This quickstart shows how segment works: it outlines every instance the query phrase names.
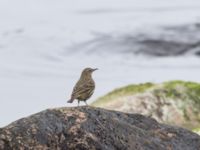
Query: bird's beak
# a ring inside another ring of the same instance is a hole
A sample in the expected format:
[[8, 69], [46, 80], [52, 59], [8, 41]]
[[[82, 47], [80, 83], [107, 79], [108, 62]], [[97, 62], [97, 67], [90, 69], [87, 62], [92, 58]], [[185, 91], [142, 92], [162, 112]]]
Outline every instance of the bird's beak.
[[91, 71], [95, 72], [94, 71], [98, 70], [98, 68], [95, 68]]

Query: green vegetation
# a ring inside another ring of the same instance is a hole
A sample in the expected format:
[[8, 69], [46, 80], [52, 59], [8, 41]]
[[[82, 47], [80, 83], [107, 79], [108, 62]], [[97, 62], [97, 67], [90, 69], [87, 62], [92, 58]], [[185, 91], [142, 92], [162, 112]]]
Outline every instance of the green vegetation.
[[192, 131], [200, 135], [200, 128], [195, 128], [197, 129], [193, 129]]
[[[172, 98], [175, 97], [179, 96], [183, 93], [180, 93], [184, 90], [188, 94], [192, 95], [191, 94], [196, 96], [200, 96], [200, 85], [199, 83], [191, 82], [186, 82], [177, 80], [177, 81], [166, 82], [162, 85], [164, 85], [164, 87], [162, 87], [168, 91], [167, 96], [172, 97]], [[181, 89], [183, 90], [181, 91], [182, 90], [177, 88], [181, 87], [185, 89]]]
[[146, 84], [142, 84], [134, 85], [136, 84], [126, 86], [121, 88], [116, 89], [113, 91], [104, 96], [99, 98], [99, 99], [92, 103], [92, 105], [97, 106], [103, 104], [104, 104], [111, 101], [111, 100], [115, 100], [114, 99], [119, 97], [131, 95], [144, 92], [149, 89], [153, 87], [155, 85], [152, 83], [144, 83]]
[[[198, 83], [192, 82], [188, 82], [177, 80], [173, 81], [165, 82], [162, 84], [155, 84], [151, 83], [137, 84], [130, 85], [120, 88], [116, 89], [113, 91], [102, 97], [101, 97], [91, 104], [97, 106], [98, 106], [114, 100], [114, 99], [125, 96], [132, 95], [145, 92], [151, 90], [152, 93], [157, 96], [160, 96], [168, 98], [177, 99], [187, 100], [191, 101], [191, 99], [193, 103], [198, 106], [199, 110], [200, 108], [200, 84]], [[195, 111], [197, 110], [192, 110]]]
[[184, 104], [192, 103], [195, 107], [192, 111], [195, 113], [199, 112], [200, 108], [200, 84], [198, 83], [192, 82], [176, 81], [173, 81], [169, 82], [165, 82], [163, 88], [167, 90], [166, 96], [173, 98], [174, 100], [178, 98], [183, 100], [187, 102]]
[[[134, 108], [134, 98], [138, 99], [139, 98], [143, 99], [145, 96], [150, 97], [150, 100], [145, 101], [145, 103], [137, 104], [141, 105], [141, 109], [139, 110], [140, 114], [143, 108], [143, 104], [148, 105], [153, 107], [145, 108], [144, 112], [148, 112], [151, 116], [153, 114], [155, 117], [160, 118], [160, 121], [166, 123], [176, 123], [189, 129], [191, 129], [195, 127], [199, 127], [200, 123], [200, 83], [190, 82], [177, 80], [173, 81], [166, 82], [159, 84], [147, 83], [135, 85], [129, 85], [121, 88], [115, 89], [115, 90], [100, 98], [96, 101], [91, 104], [95, 106], [102, 107], [117, 110], [120, 108], [119, 110], [127, 112], [127, 110], [131, 112], [130, 103]], [[157, 112], [161, 112], [162, 115], [165, 115], [165, 117], [159, 116]], [[161, 120], [164, 118], [166, 120]]]

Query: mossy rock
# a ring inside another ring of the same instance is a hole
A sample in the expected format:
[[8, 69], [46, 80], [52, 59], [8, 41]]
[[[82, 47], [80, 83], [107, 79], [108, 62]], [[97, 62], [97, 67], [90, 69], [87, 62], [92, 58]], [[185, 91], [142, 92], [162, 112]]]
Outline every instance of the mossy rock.
[[152, 83], [145, 83], [143, 84], [130, 85], [120, 88], [116, 89], [113, 91], [109, 93], [104, 96], [99, 98], [95, 101], [92, 104], [92, 105], [97, 106], [103, 106], [107, 103], [109, 103], [119, 97], [127, 96], [130, 95], [139, 93], [143, 93], [144, 92], [152, 87], [154, 87], [154, 84]]
[[101, 97], [91, 104], [94, 106], [131, 113], [140, 113], [144, 115], [150, 116], [156, 119], [161, 122], [173, 124], [185, 127], [191, 129], [198, 127], [200, 127], [200, 83], [180, 81], [179, 80], [173, 81], [166, 82], [159, 84], [149, 83], [129, 85], [115, 90], [102, 97]]
[[197, 129], [193, 129], [193, 133], [194, 132], [200, 135], [200, 128], [195, 128]]

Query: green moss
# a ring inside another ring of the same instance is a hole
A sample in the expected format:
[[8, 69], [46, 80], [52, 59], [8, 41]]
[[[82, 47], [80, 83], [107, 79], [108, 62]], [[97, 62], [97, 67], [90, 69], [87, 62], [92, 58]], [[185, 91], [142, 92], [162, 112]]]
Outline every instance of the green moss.
[[[177, 80], [173, 81], [165, 82], [163, 84], [159, 84], [147, 83], [135, 85], [129, 85], [115, 90], [102, 97], [101, 97], [96, 101], [92, 103], [92, 105], [97, 106], [99, 106], [111, 101], [112, 101], [117, 98], [130, 95], [134, 95], [134, 94], [146, 92], [146, 91], [151, 89], [154, 95], [156, 96], [174, 99], [174, 100], [178, 99], [182, 99], [184, 101], [188, 101], [193, 103], [196, 107], [195, 109], [200, 109], [200, 84], [198, 83], [192, 82], [188, 82]], [[195, 111], [195, 112], [199, 113], [199, 110]], [[185, 107], [183, 105], [183, 112]]]
[[174, 100], [179, 99], [181, 99], [183, 102], [181, 107], [180, 108], [182, 111], [184, 115], [185, 120], [189, 121], [190, 119], [189, 115], [186, 108], [189, 107], [186, 105], [194, 106], [192, 110], [192, 112], [196, 117], [197, 121], [199, 118], [199, 116], [198, 115], [200, 111], [200, 84], [198, 83], [192, 82], [188, 82], [182, 81], [176, 80], [178, 81], [172, 81], [163, 83], [163, 89], [165, 89], [165, 94], [166, 98], [170, 98]]
[[193, 129], [193, 131], [199, 131], [200, 133], [200, 128], [197, 128]]
[[173, 96], [171, 97], [175, 96], [176, 97], [180, 95], [181, 93], [177, 90], [177, 86], [178, 87], [180, 86], [185, 88], [187, 93], [188, 94], [192, 94], [192, 95], [194, 94], [200, 96], [200, 84], [198, 83], [192, 82], [188, 82], [177, 80], [176, 81], [166, 82], [164, 84], [164, 88], [170, 91], [168, 94], [168, 96]]
[[133, 94], [145, 92], [146, 90], [154, 86], [154, 84], [150, 83], [147, 83], [143, 84], [136, 84], [130, 85], [120, 88], [116, 89], [113, 91], [102, 97], [101, 97], [96, 101], [92, 103], [92, 105], [97, 106], [102, 105], [100, 104], [105, 104], [106, 102], [110, 102], [110, 101], [115, 99], [116, 98], [124, 96], [132, 95]]
[[200, 128], [196, 128], [192, 130], [194, 132], [200, 135]]
[[[172, 81], [163, 83], [163, 88], [165, 91], [165, 96], [169, 98], [171, 98], [175, 100], [178, 99], [182, 99], [184, 101], [188, 101], [188, 102], [193, 104], [198, 109], [200, 109], [200, 85], [199, 83], [191, 82], [187, 82], [176, 80], [177, 81]], [[198, 111], [193, 111], [196, 112], [200, 112]]]

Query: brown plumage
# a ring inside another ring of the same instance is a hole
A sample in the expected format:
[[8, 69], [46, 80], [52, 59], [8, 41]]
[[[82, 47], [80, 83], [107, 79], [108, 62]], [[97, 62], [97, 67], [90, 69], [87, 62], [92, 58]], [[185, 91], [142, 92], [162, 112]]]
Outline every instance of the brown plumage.
[[82, 72], [82, 73], [79, 80], [78, 81], [73, 89], [71, 96], [71, 99], [67, 101], [69, 102], [67, 103], [72, 103], [76, 98], [78, 101], [78, 106], [80, 101], [84, 101], [86, 104], [87, 106], [86, 100], [88, 100], [92, 95], [94, 91], [95, 87], [95, 83], [93, 79], [92, 78], [92, 73], [96, 70], [98, 69], [96, 67], [95, 69], [89, 68], [85, 68]]

